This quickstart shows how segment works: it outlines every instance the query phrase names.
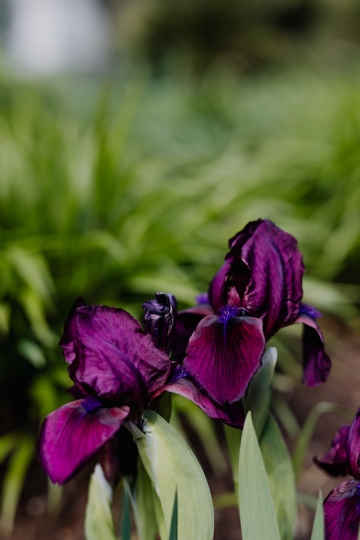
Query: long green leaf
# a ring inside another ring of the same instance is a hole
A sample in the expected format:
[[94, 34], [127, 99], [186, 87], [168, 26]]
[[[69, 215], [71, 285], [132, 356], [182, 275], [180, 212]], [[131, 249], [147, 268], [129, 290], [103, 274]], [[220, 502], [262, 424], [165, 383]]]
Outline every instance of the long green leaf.
[[157, 532], [157, 519], [154, 519], [156, 512], [154, 497], [157, 497], [148, 475], [140, 458], [138, 461], [138, 471], [134, 493], [131, 496], [131, 500], [136, 524], [137, 532], [139, 540], [155, 540]]
[[239, 490], [238, 489], [239, 481], [239, 456], [242, 433], [241, 430], [233, 428], [224, 424], [224, 429], [226, 438], [229, 455], [232, 472], [233, 480], [235, 491]]
[[256, 435], [252, 421], [251, 411], [247, 415], [244, 427], [240, 451], [239, 470], [239, 503], [242, 533], [243, 540], [258, 540], [262, 539], [271, 540], [280, 540], [280, 536], [276, 518], [274, 506], [264, 465]]
[[172, 514], [171, 525], [170, 529], [169, 540], [178, 540], [178, 501], [177, 492], [176, 490], [174, 501]]
[[153, 411], [146, 410], [143, 416], [144, 420], [142, 432], [132, 424], [128, 424], [138, 448], [142, 460], [160, 501], [168, 534], [165, 538], [167, 539], [170, 531], [174, 499], [176, 490], [178, 495], [178, 540], [185, 540], [193, 539], [202, 540], [212, 540], [214, 529], [213, 507], [210, 493], [205, 476], [196, 458], [186, 443], [168, 423]]
[[86, 540], [116, 540], [116, 536], [114, 522], [111, 507], [113, 495], [112, 490], [105, 477], [100, 464], [97, 464], [93, 475], [91, 476], [88, 495], [88, 501], [86, 509], [85, 522], [85, 534]]
[[125, 479], [124, 484], [123, 494], [122, 509], [122, 517], [121, 536], [121, 540], [131, 540], [131, 517], [130, 494], [130, 487]]
[[5, 476], [3, 484], [2, 505], [1, 523], [2, 529], [6, 534], [12, 531], [16, 510], [28, 468], [34, 455], [35, 441], [31, 438], [23, 437], [25, 438], [19, 440], [19, 445], [13, 453], [10, 460]]
[[312, 531], [311, 540], [324, 540], [324, 533], [325, 535], [324, 526], [324, 519], [323, 504], [323, 500], [321, 492], [319, 494], [316, 512]]
[[296, 513], [296, 494], [295, 477], [291, 459], [286, 445], [279, 428], [273, 416], [269, 414], [263, 430], [260, 442], [260, 446], [271, 493], [274, 504], [276, 516], [282, 540], [292, 540]]
[[249, 386], [244, 402], [246, 412], [251, 411], [252, 413], [253, 423], [257, 436], [260, 438], [262, 431], [266, 421], [271, 401], [272, 391], [272, 384], [277, 358], [277, 349], [271, 346], [265, 353], [262, 360], [262, 365], [253, 378]]

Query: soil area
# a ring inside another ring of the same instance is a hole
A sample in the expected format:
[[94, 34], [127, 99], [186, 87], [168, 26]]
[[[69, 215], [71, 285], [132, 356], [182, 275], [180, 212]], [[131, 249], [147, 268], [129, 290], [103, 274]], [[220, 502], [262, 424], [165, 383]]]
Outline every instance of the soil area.
[[[46, 477], [36, 462], [30, 472], [22, 497], [16, 520], [12, 540], [84, 540], [83, 524], [87, 495], [88, 478], [93, 464], [66, 485], [63, 491], [61, 508], [58, 515], [48, 515], [46, 511]], [[300, 425], [303, 425], [314, 405], [320, 401], [330, 401], [346, 407], [355, 412], [360, 405], [360, 341], [350, 336], [346, 336], [346, 343], [337, 341], [327, 345], [334, 365], [327, 383], [314, 389], [299, 385], [286, 398]], [[317, 497], [320, 488], [324, 496], [342, 480], [330, 478], [313, 464], [312, 460], [315, 455], [319, 456], [329, 448], [330, 441], [339, 427], [350, 422], [338, 414], [323, 414], [318, 422], [303, 464], [303, 468], [298, 485], [299, 491]], [[239, 517], [236, 508], [224, 508], [215, 510], [215, 540], [239, 540], [241, 536]], [[211, 490], [214, 495], [232, 491], [230, 471], [217, 475], [213, 473], [202, 448], [197, 446], [196, 440], [192, 441], [191, 432], [190, 439], [194, 444], [201, 463], [208, 478]], [[314, 512], [299, 503], [296, 540], [309, 540]]]

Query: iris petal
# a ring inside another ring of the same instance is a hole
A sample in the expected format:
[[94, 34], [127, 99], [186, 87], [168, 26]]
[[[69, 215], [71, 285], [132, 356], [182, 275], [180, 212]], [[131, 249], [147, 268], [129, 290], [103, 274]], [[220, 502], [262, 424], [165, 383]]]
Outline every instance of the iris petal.
[[241, 401], [232, 404], [220, 405], [210, 398], [195, 385], [188, 377], [184, 378], [180, 378], [174, 383], [166, 385], [163, 390], [181, 395], [192, 401], [197, 405], [211, 418], [219, 420], [233, 427], [242, 429], [244, 424], [245, 416], [243, 407]]
[[[114, 400], [122, 398], [142, 402], [144, 392], [151, 393], [165, 384], [170, 370], [170, 364], [167, 354], [163, 351], [157, 349], [151, 337], [143, 331], [138, 321], [125, 311], [120, 309], [103, 306], [81, 306], [71, 313], [67, 322], [65, 351], [69, 351], [70, 343], [76, 355], [76, 361], [70, 367], [70, 375], [76, 383], [91, 388], [94, 394], [99, 397]], [[64, 340], [60, 343], [64, 349]]]
[[294, 322], [304, 324], [302, 341], [303, 347], [303, 382], [310, 386], [316, 386], [326, 381], [330, 373], [331, 367], [331, 360], [324, 350], [324, 341], [322, 333], [315, 320], [306, 313], [301, 313]]
[[344, 476], [348, 474], [349, 470], [347, 455], [347, 448], [350, 426], [344, 425], [337, 432], [331, 443], [330, 449], [323, 455], [321, 459], [314, 458], [315, 463], [329, 474], [333, 476], [343, 475]]
[[355, 480], [350, 480], [342, 483], [333, 490], [330, 493], [324, 502], [325, 532], [325, 536], [326, 540], [357, 540], [360, 520], [360, 483]]
[[94, 402], [89, 405], [86, 400], [79, 400], [63, 406], [47, 416], [42, 426], [39, 442], [39, 456], [45, 470], [48, 474], [52, 482], [62, 484], [71, 478], [107, 441], [113, 437], [129, 414], [129, 406], [108, 408], [96, 407]]
[[360, 407], [356, 413], [352, 422], [350, 428], [347, 446], [347, 451], [349, 463], [352, 475], [358, 480], [360, 480]]
[[188, 345], [191, 336], [195, 330], [199, 322], [205, 317], [213, 314], [213, 310], [209, 304], [203, 304], [198, 306], [197, 306], [181, 311], [177, 314], [177, 318], [172, 341], [172, 356], [176, 361], [181, 362], [184, 358], [186, 349]]
[[260, 366], [265, 344], [261, 320], [250, 317], [236, 317], [230, 316], [226, 318], [227, 317], [208, 316], [201, 320], [190, 340], [184, 361], [184, 367], [194, 381], [200, 385], [212, 399], [223, 406], [226, 402], [232, 403], [238, 401], [245, 393], [251, 379]]

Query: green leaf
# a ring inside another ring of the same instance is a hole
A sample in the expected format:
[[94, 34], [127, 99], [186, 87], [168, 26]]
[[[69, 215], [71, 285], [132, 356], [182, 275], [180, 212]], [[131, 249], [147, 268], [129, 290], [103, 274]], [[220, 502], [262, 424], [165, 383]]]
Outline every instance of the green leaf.
[[233, 478], [234, 487], [236, 492], [238, 491], [239, 481], [239, 456], [242, 433], [242, 431], [231, 427], [224, 424], [224, 428], [228, 449]]
[[261, 539], [274, 540], [280, 540], [280, 536], [273, 501], [271, 495], [269, 484], [252, 420], [251, 411], [247, 415], [244, 427], [241, 444], [239, 466], [239, 503], [242, 534], [243, 540], [257, 540]]
[[185, 540], [193, 539], [202, 540], [212, 540], [214, 529], [213, 505], [208, 485], [204, 474], [196, 458], [186, 443], [168, 423], [154, 411], [146, 410], [144, 414], [143, 432], [131, 423], [127, 424], [139, 449], [140, 456], [160, 501], [164, 517], [168, 537], [170, 531], [174, 499], [176, 490], [178, 497], [178, 540]]
[[282, 540], [292, 540], [296, 513], [296, 491], [295, 478], [291, 458], [280, 430], [273, 416], [269, 414], [263, 430], [260, 442], [261, 451], [268, 479], [278, 524]]
[[[24, 437], [18, 441], [19, 445], [13, 453], [10, 459], [3, 483], [2, 506], [2, 513], [1, 526], [5, 534], [11, 532], [13, 527], [14, 519], [22, 488], [25, 481], [26, 474], [34, 453], [35, 446], [35, 442], [32, 438]], [[7, 439], [10, 447], [11, 440]]]
[[131, 540], [131, 519], [130, 496], [130, 487], [126, 481], [124, 481], [123, 497], [122, 514], [121, 540]]
[[97, 464], [90, 480], [88, 496], [88, 500], [85, 517], [85, 534], [86, 540], [116, 540], [116, 536], [114, 522], [111, 507], [113, 494], [112, 490], [105, 477], [100, 464]]
[[248, 389], [244, 402], [245, 412], [251, 411], [252, 413], [253, 423], [257, 436], [260, 437], [267, 418], [272, 396], [272, 384], [277, 358], [277, 349], [271, 346], [265, 353], [262, 360], [262, 365], [253, 378]]
[[177, 492], [176, 490], [174, 501], [172, 514], [171, 525], [170, 529], [169, 540], [178, 540], [178, 501]]
[[325, 535], [324, 527], [324, 523], [323, 500], [321, 492], [320, 490], [317, 506], [314, 522], [312, 531], [311, 540], [324, 540], [324, 533]]
[[157, 521], [153, 515], [157, 515], [154, 497], [157, 497], [148, 475], [140, 458], [138, 461], [138, 473], [136, 481], [134, 494], [131, 497], [132, 506], [134, 514], [138, 537], [139, 540], [155, 540], [157, 532]]

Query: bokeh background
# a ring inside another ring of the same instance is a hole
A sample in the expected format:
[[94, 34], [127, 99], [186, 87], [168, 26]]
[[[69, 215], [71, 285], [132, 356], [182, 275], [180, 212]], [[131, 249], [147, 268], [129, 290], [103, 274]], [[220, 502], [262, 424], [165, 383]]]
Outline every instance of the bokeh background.
[[[224, 258], [228, 239], [252, 219], [269, 218], [297, 237], [307, 269], [304, 285], [305, 300], [316, 305], [324, 314], [321, 324], [334, 365], [329, 382], [318, 390], [301, 387], [300, 329], [292, 329], [277, 338], [279, 364], [273, 408], [299, 463], [299, 513], [297, 539], [309, 538], [314, 498], [321, 487], [326, 495], [333, 484], [312, 465], [312, 456], [326, 450], [334, 432], [360, 404], [360, 110], [360, 7], [352, 0], [190, 0], [0, 0], [0, 435], [1, 535], [5, 538], [81, 540], [88, 470], [62, 490], [49, 486], [36, 458], [35, 442], [43, 416], [69, 400], [69, 380], [58, 343], [64, 322], [74, 300], [82, 295], [86, 302], [120, 306], [141, 318], [141, 304], [158, 290], [175, 294], [181, 307], [192, 305], [196, 294], [203, 292]], [[176, 399], [173, 420], [192, 444], [207, 474], [215, 496], [231, 490], [222, 430], [190, 405]], [[240, 538], [239, 523], [234, 508], [216, 509], [216, 540]]]

